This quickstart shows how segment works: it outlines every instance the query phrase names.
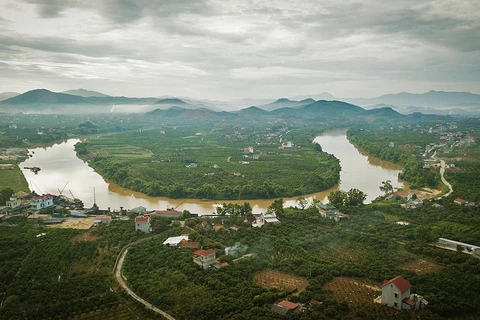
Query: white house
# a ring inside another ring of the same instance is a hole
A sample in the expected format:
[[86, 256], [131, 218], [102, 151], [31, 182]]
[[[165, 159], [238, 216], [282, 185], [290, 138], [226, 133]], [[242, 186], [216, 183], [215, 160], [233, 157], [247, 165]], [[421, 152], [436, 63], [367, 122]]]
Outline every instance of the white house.
[[148, 216], [140, 216], [135, 218], [135, 230], [137, 231], [141, 231], [147, 233], [149, 233], [151, 230], [150, 221], [150, 217]]
[[173, 246], [178, 246], [182, 240], [188, 241], [189, 239], [188, 235], [180, 235], [182, 236], [171, 237], [167, 238], [163, 243], [164, 245]]
[[258, 222], [263, 225], [263, 224], [268, 223], [280, 223], [280, 222], [276, 216], [276, 214], [272, 212], [267, 212], [265, 213], [261, 213]]
[[382, 292], [382, 304], [395, 308], [402, 311], [402, 301], [410, 296], [411, 284], [401, 276], [398, 276], [390, 280], [385, 280], [381, 286]]
[[208, 249], [206, 250], [198, 250], [193, 253], [194, 257], [193, 258], [193, 262], [200, 266], [204, 269], [208, 269], [210, 266], [216, 262], [216, 253], [214, 249]]
[[11, 196], [10, 199], [6, 201], [6, 205], [7, 207], [12, 209], [20, 206], [22, 201], [22, 200], [16, 197], [17, 196]]
[[32, 201], [31, 202], [31, 208], [34, 210], [40, 210], [48, 207], [53, 206], [53, 196], [50, 194], [43, 194], [45, 195], [33, 197]]
[[393, 307], [399, 310], [408, 310], [412, 311], [417, 310], [424, 307], [424, 306], [428, 305], [428, 301], [418, 294], [410, 293], [411, 284], [401, 276], [398, 276], [390, 280], [385, 280], [381, 286], [382, 292], [381, 299], [381, 303], [388, 306]]

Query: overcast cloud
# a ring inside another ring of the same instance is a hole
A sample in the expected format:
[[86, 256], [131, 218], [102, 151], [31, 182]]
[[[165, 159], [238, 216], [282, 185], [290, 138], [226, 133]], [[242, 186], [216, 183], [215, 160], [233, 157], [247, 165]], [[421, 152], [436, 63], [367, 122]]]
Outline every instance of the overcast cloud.
[[99, 91], [112, 95], [139, 96], [187, 96], [195, 98], [222, 99], [250, 97], [259, 98], [273, 98], [329, 92], [338, 97], [368, 97], [404, 91], [418, 93], [435, 90], [480, 92], [480, 13], [477, 0], [397, 1], [335, 1], [301, 0], [297, 1], [165, 0], [0, 0], [0, 92], [10, 91], [23, 92], [37, 88], [46, 88], [55, 91], [82, 88]]

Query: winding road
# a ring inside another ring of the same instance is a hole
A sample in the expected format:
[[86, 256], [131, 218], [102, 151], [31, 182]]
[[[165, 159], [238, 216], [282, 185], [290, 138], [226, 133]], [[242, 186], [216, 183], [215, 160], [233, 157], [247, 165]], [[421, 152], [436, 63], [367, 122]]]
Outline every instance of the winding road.
[[448, 197], [453, 191], [453, 189], [451, 185], [444, 177], [445, 169], [446, 165], [444, 160], [440, 160], [441, 164], [440, 172], [441, 180], [449, 189], [449, 191], [441, 197]]
[[122, 288], [133, 298], [142, 304], [149, 309], [161, 315], [169, 320], [174, 320], [176, 319], [164, 311], [159, 309], [136, 294], [128, 287], [123, 276], [122, 275], [121, 270], [126, 256], [128, 252], [128, 248], [133, 245], [143, 241], [151, 239], [153, 237], [148, 237], [150, 238], [145, 238], [130, 244], [124, 247], [120, 253], [117, 259], [114, 270], [115, 274], [115, 278]]

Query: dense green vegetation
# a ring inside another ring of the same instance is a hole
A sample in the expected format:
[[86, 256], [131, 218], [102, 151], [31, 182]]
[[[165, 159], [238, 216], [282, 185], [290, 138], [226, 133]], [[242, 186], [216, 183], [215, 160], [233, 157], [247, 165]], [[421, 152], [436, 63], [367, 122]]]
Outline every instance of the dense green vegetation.
[[[231, 246], [238, 242], [248, 246], [248, 253], [253, 253], [253, 257], [219, 270], [202, 270], [192, 262], [192, 253], [161, 245], [162, 238], [140, 244], [130, 250], [124, 268], [128, 282], [137, 293], [159, 307], [166, 310], [179, 319], [281, 319], [269, 309], [273, 303], [285, 298], [305, 304], [306, 311], [289, 317], [294, 319], [375, 318], [374, 304], [355, 308], [346, 301], [333, 300], [323, 286], [337, 276], [343, 276], [366, 280], [380, 285], [384, 279], [389, 279], [401, 274], [413, 284], [412, 292], [423, 295], [430, 303], [428, 308], [419, 314], [424, 319], [441, 319], [460, 316], [471, 317], [479, 308], [480, 260], [463, 253], [453, 252], [429, 246], [429, 242], [441, 236], [468, 242], [478, 242], [478, 226], [480, 222], [477, 208], [463, 208], [453, 205], [451, 199], [444, 199], [445, 210], [434, 207], [429, 203], [414, 213], [387, 202], [378, 202], [368, 206], [346, 207], [345, 211], [357, 218], [336, 223], [331, 219], [320, 218], [316, 210], [312, 208], [302, 209], [286, 208], [280, 225], [267, 225], [259, 229], [252, 229], [243, 224], [243, 218], [231, 218], [223, 223], [224, 229], [217, 231], [207, 231], [200, 227], [201, 219], [187, 222], [196, 232], [180, 228], [169, 233], [177, 235], [189, 233], [191, 240], [200, 241], [203, 246], [214, 248], [221, 261], [232, 261], [223, 252], [224, 246]], [[254, 276], [264, 270], [274, 270], [307, 278], [311, 284], [297, 296], [295, 292], [263, 288], [255, 282]], [[416, 273], [404, 266], [419, 259], [425, 259], [442, 266], [439, 270], [429, 273]], [[410, 314], [406, 312], [395, 315], [399, 319], [410, 319]], [[308, 305], [312, 299], [322, 303], [322, 308]], [[226, 229], [234, 224], [242, 227], [236, 232]], [[397, 225], [398, 220], [410, 221], [410, 225]], [[453, 300], [456, 304], [446, 303]]]
[[[104, 315], [124, 304], [133, 310], [128, 314], [122, 309], [126, 319], [132, 318], [137, 312], [145, 319], [156, 317], [130, 301], [117, 285], [111, 274], [117, 254], [123, 245], [145, 235], [135, 233], [132, 221], [113, 222], [109, 227], [103, 226], [87, 232], [79, 230], [46, 228], [34, 225], [22, 217], [12, 217], [0, 225], [0, 300], [4, 302], [0, 309], [0, 319], [65, 319], [75, 316], [82, 318], [96, 310], [103, 310]], [[89, 235], [86, 241], [82, 240], [85, 234]], [[38, 237], [42, 232], [47, 235]]]
[[[313, 137], [311, 130], [297, 129], [293, 127], [277, 126], [266, 128], [225, 125], [219, 126], [205, 124], [194, 126], [167, 126], [162, 129], [105, 136], [77, 144], [76, 149], [79, 155], [91, 159], [90, 165], [102, 175], [122, 186], [154, 196], [167, 196], [173, 198], [248, 199], [294, 196], [311, 193], [330, 188], [338, 182], [340, 167], [337, 159], [321, 151], [321, 147], [312, 143]], [[248, 147], [252, 147], [252, 151], [243, 151]], [[279, 150], [282, 143], [286, 146]]]

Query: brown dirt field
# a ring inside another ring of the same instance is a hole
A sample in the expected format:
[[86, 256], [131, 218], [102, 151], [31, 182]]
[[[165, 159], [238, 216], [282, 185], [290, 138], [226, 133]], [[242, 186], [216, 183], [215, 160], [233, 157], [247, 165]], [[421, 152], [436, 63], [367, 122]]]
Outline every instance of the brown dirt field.
[[75, 243], [85, 241], [95, 241], [101, 238], [100, 236], [94, 235], [90, 232], [87, 232], [76, 236], [71, 239], [72, 243]]
[[439, 264], [429, 261], [422, 259], [418, 259], [411, 262], [405, 264], [400, 267], [403, 269], [413, 271], [417, 273], [418, 274], [423, 274], [439, 270], [443, 268], [443, 266]]
[[[338, 301], [346, 300], [353, 313], [356, 310], [363, 310], [368, 315], [376, 319], [394, 319], [401, 311], [395, 310], [397, 309], [387, 307], [378, 303], [374, 303], [374, 299], [381, 295], [381, 290], [379, 286], [373, 283], [358, 279], [345, 277], [337, 277], [323, 287], [326, 290], [331, 291], [334, 297]], [[412, 320], [415, 314], [411, 312]]]
[[86, 230], [90, 229], [93, 225], [94, 223], [95, 217], [80, 218], [71, 218], [71, 217], [66, 219], [63, 223], [49, 226], [47, 227], [52, 228], [68, 228], [75, 229]]
[[296, 289], [298, 293], [304, 290], [309, 284], [307, 279], [305, 278], [287, 274], [277, 271], [269, 270], [257, 274], [254, 278], [258, 285], [264, 288], [270, 289], [274, 288], [280, 290], [292, 290]]
[[323, 288], [331, 291], [337, 300], [346, 299], [349, 304], [357, 305], [368, 304], [372, 304], [374, 299], [381, 294], [381, 289], [377, 285], [363, 281], [358, 279], [345, 277], [337, 277], [332, 281], [326, 284]]

